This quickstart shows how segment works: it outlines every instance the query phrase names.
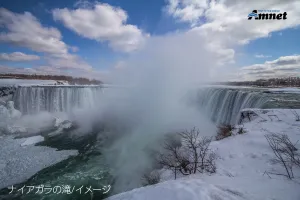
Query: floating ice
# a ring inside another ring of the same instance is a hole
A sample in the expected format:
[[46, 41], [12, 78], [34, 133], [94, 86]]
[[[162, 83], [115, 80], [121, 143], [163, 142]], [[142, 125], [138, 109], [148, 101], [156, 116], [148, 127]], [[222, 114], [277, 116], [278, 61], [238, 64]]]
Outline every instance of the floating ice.
[[25, 181], [38, 172], [43, 169], [59, 162], [66, 159], [70, 156], [74, 156], [78, 154], [77, 150], [69, 150], [57, 151], [57, 149], [41, 146], [31, 146], [33, 145], [25, 146], [21, 146], [27, 139], [15, 139], [11, 136], [5, 136], [1, 138], [0, 143], [1, 148], [0, 155], [0, 188], [11, 186], [13, 184], [17, 184]]
[[21, 146], [25, 146], [37, 144], [38, 143], [44, 141], [44, 137], [40, 136], [33, 136], [28, 138], [27, 137], [26, 141], [21, 144]]

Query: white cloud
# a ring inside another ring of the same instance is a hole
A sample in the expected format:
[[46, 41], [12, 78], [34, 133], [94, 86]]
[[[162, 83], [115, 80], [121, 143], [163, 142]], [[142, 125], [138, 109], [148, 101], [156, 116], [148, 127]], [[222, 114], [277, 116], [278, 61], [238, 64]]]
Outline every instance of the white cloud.
[[67, 46], [62, 40], [61, 42], [62, 37], [60, 33], [56, 28], [49, 27], [43, 27], [38, 20], [31, 13], [27, 12], [20, 14], [14, 13], [4, 8], [0, 8], [0, 26], [6, 28], [7, 30], [0, 33], [0, 42], [10, 43], [11, 44], [28, 48], [38, 52], [53, 53], [67, 53]]
[[82, 60], [79, 56], [70, 54], [61, 54], [63, 55], [58, 55], [52, 56], [45, 58], [47, 59], [50, 66], [60, 69], [74, 69], [87, 70], [91, 70], [92, 68], [89, 64]]
[[54, 71], [59, 72], [57, 71], [51, 67], [32, 68], [22, 68], [0, 65], [0, 73], [6, 74], [5, 73], [22, 74], [44, 74], [42, 75], [51, 74], [59, 74], [57, 73], [51, 73]]
[[257, 54], [256, 54], [255, 57], [258, 58], [269, 58], [273, 56], [269, 55]]
[[[277, 0], [267, 0], [263, 1], [259, 0], [248, 1], [244, 0], [219, 0], [221, 1], [213, 0], [168, 0], [168, 4], [166, 8], [168, 14], [172, 16], [176, 19], [182, 22], [186, 22], [190, 24], [193, 31], [199, 32], [199, 34], [204, 35], [211, 44], [209, 45], [216, 47], [216, 53], [221, 52], [228, 52], [225, 57], [234, 59], [232, 52], [236, 46], [244, 45], [256, 39], [270, 36], [272, 32], [278, 31], [299, 26], [300, 22], [300, 1], [296, 0], [289, 0], [285, 1]], [[287, 12], [287, 20], [248, 20], [247, 16], [254, 9], [279, 9], [283, 12]]]
[[35, 55], [31, 55], [25, 54], [21, 52], [14, 52], [9, 54], [7, 53], [0, 53], [0, 60], [11, 61], [28, 61], [39, 60], [40, 58], [39, 56]]
[[78, 52], [79, 50], [79, 48], [75, 46], [69, 46], [69, 49], [73, 52]]
[[49, 66], [59, 69], [60, 68], [64, 69], [68, 68], [73, 69], [83, 69], [90, 70], [92, 67], [81, 59], [80, 57], [69, 53], [68, 50], [69, 49], [74, 52], [79, 51], [78, 47], [70, 46], [66, 45], [62, 40], [62, 36], [59, 30], [55, 28], [42, 26], [38, 19], [34, 17], [31, 13], [27, 12], [20, 14], [14, 13], [4, 8], [0, 8], [0, 26], [7, 30], [0, 33], [0, 42], [8, 43], [16, 46], [25, 47], [37, 52], [41, 52], [46, 53], [47, 58]]
[[108, 42], [109, 46], [116, 50], [128, 52], [132, 51], [138, 48], [143, 42], [147, 34], [145, 34], [136, 26], [130, 24], [126, 24], [128, 17], [127, 13], [120, 8], [114, 7], [108, 4], [102, 3], [96, 3], [93, 8], [79, 8], [72, 10], [66, 8], [62, 9], [53, 9], [53, 16], [55, 20], [60, 21], [68, 28], [72, 30], [81, 36], [87, 38], [96, 40], [100, 42]]
[[76, 8], [92, 8], [93, 7], [93, 3], [89, 2], [91, 1], [85, 0], [77, 0], [79, 1], [75, 2], [73, 6]]
[[180, 21], [189, 23], [193, 26], [194, 26], [199, 23], [201, 15], [202, 17], [204, 13], [204, 12], [208, 7], [208, 1], [206, 0], [169, 0], [169, 3], [166, 9], [168, 14], [171, 15]]
[[242, 76], [244, 80], [245, 79], [249, 80], [253, 80], [261, 78], [269, 78], [280, 77], [295, 76], [299, 76], [300, 74], [300, 55], [293, 55], [291, 56], [283, 56], [271, 61], [266, 61], [266, 62], [262, 64], [258, 64], [242, 67], [239, 72], [239, 76]]
[[5, 73], [20, 74], [30, 74], [51, 75], [64, 75], [76, 77], [83, 77], [91, 79], [95, 79], [103, 81], [107, 81], [107, 77], [109, 73], [109, 72], [106, 71], [94, 70], [89, 71], [77, 69], [69, 70], [55, 68], [52, 66], [41, 66], [29, 68], [15, 67], [0, 65], [0, 73], [5, 74]]
[[[296, 0], [291, 0], [288, 2], [284, 2], [277, 0], [271, 0], [261, 1], [257, 0], [249, 1], [242, 0], [237, 2], [233, 0], [229, 0], [225, 1], [221, 1], [222, 3], [218, 3], [214, 1], [211, 2], [209, 9], [206, 10], [205, 15], [208, 22], [205, 24], [199, 27], [199, 29], [205, 32], [212, 37], [218, 40], [221, 40], [222, 43], [227, 45], [234, 44], [246, 44], [250, 41], [258, 38], [267, 37], [273, 32], [297, 26], [300, 24], [300, 2]], [[253, 8], [265, 8], [272, 9], [279, 8], [283, 12], [288, 12], [287, 20], [248, 20], [247, 15], [251, 12]]]

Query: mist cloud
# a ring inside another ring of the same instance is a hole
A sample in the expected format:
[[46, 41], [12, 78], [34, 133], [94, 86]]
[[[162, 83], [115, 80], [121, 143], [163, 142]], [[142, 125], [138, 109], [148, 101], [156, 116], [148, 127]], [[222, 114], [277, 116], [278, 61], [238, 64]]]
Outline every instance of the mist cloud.
[[122, 69], [115, 71], [111, 76], [111, 82], [123, 88], [109, 88], [104, 90], [104, 95], [99, 101], [100, 106], [94, 119], [104, 119], [106, 115], [114, 116], [111, 120], [115, 119], [116, 125], [121, 121], [126, 121], [129, 128], [120, 131], [116, 141], [105, 149], [104, 154], [116, 177], [115, 191], [119, 192], [126, 190], [131, 189], [140, 185], [140, 179], [145, 170], [151, 168], [152, 161], [149, 157], [148, 149], [159, 149], [159, 142], [165, 133], [196, 127], [200, 129], [203, 135], [214, 135], [214, 126], [207, 117], [201, 114], [196, 108], [189, 104], [188, 92], [197, 89], [206, 82], [211, 80], [210, 75], [211, 71], [217, 64], [217, 60], [213, 52], [209, 51], [205, 42], [200, 36], [192, 32], [183, 32], [160, 37], [151, 37], [143, 49], [133, 54], [128, 60], [124, 61]]

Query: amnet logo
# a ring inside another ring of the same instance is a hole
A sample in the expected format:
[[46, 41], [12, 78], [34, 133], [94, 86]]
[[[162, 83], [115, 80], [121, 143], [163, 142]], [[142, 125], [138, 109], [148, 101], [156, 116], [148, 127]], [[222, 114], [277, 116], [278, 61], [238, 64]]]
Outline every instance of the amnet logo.
[[286, 12], [280, 13], [280, 11], [278, 10], [254, 10], [249, 14], [248, 15], [248, 20], [251, 20], [253, 18], [256, 20], [272, 20], [270, 19], [277, 20], [286, 20], [287, 18], [287, 14]]

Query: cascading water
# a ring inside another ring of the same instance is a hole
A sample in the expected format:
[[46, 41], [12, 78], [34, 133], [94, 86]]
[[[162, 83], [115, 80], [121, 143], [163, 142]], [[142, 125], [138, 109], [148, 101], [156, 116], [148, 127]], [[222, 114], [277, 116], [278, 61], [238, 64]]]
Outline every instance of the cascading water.
[[56, 112], [70, 112], [74, 108], [90, 108], [94, 107], [98, 99], [99, 94], [102, 93], [102, 88], [99, 86], [19, 86], [16, 91], [13, 98], [16, 106], [23, 114], [32, 114], [37, 113], [41, 111]]
[[248, 91], [236, 89], [222, 88], [216, 88], [212, 87], [210, 88], [205, 88], [200, 90], [198, 97], [198, 103], [203, 110], [207, 113], [216, 124], [236, 124], [239, 118], [239, 113], [241, 109], [248, 108], [261, 108], [270, 100], [264, 93], [260, 92]]

